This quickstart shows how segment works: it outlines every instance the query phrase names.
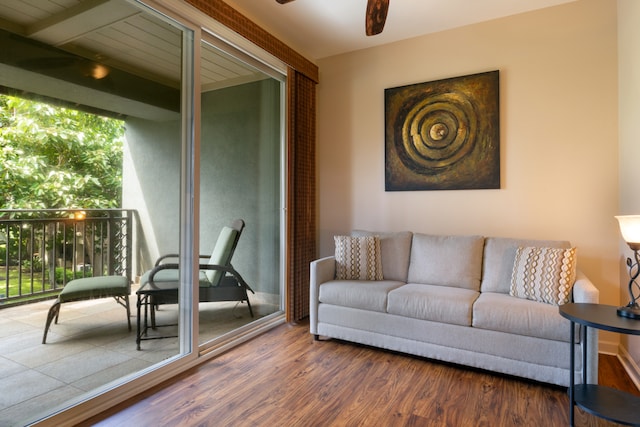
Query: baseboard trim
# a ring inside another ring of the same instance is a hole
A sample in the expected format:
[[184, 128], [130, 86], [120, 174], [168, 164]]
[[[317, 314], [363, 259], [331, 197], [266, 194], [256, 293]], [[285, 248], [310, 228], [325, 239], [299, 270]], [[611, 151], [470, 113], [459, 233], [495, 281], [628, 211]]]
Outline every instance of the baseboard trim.
[[618, 352], [617, 356], [623, 367], [635, 385], [638, 390], [640, 390], [640, 367], [637, 365], [628, 352], [624, 347], [620, 346]]
[[618, 356], [619, 352], [619, 343], [616, 341], [607, 341], [599, 340], [598, 351], [603, 354]]
[[599, 353], [616, 356], [634, 384], [640, 391], [640, 367], [635, 362], [629, 353], [624, 347], [620, 346], [618, 342], [600, 340], [598, 346]]

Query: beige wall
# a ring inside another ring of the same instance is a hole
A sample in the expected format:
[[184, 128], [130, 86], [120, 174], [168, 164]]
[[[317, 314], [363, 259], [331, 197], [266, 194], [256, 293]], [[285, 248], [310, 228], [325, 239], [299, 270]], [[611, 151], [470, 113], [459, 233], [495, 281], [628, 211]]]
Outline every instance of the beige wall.
[[[640, 214], [640, 168], [638, 164], [640, 157], [640, 28], [640, 3], [636, 0], [618, 0], [618, 22], [619, 82], [619, 116], [620, 132], [619, 136], [620, 174], [620, 214]], [[626, 303], [629, 299], [627, 291], [628, 275], [624, 262], [625, 258], [633, 254], [624, 242], [620, 238], [621, 298], [621, 302]], [[640, 337], [625, 337], [621, 343], [629, 353], [635, 372], [640, 372]], [[640, 373], [636, 378], [636, 383], [640, 385]], [[622, 357], [627, 357], [623, 350]]]
[[[614, 217], [618, 212], [618, 108], [616, 2], [607, 0], [582, 0], [568, 4], [319, 60], [317, 168], [318, 172], [320, 251], [322, 256], [334, 253], [332, 235], [358, 228], [377, 230], [403, 230], [439, 234], [466, 234], [570, 240], [579, 249], [579, 266], [601, 290], [601, 303], [617, 305], [619, 301], [619, 234]], [[501, 147], [501, 190], [384, 192], [384, 89], [409, 84], [487, 71], [500, 69]]]

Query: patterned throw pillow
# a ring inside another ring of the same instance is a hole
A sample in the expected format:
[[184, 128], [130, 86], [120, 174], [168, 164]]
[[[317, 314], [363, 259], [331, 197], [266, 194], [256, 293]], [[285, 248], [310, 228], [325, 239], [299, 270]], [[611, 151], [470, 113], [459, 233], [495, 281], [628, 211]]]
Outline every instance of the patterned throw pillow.
[[380, 241], [378, 236], [363, 236], [359, 237], [345, 236], [334, 236], [335, 246], [336, 278], [339, 280], [383, 280], [381, 257], [380, 254]]
[[570, 293], [576, 277], [576, 248], [565, 249], [557, 248], [523, 247], [519, 247], [516, 254], [511, 280], [510, 295], [555, 305], [561, 305], [569, 302]]

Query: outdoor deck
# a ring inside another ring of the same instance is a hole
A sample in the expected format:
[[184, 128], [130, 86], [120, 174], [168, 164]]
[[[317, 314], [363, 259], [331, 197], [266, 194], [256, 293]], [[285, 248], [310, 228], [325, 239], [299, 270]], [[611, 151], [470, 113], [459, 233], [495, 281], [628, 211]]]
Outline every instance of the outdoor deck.
[[[54, 300], [0, 309], [0, 427], [22, 425], [24, 420], [32, 418], [41, 412], [123, 376], [143, 369], [176, 354], [178, 347], [178, 338], [143, 341], [141, 351], [136, 351], [136, 299], [134, 290], [131, 297], [132, 313], [132, 331], [128, 331], [124, 308], [116, 303], [112, 298], [62, 304], [59, 323], [52, 325], [47, 340], [47, 344], [41, 344], [46, 315]], [[200, 341], [205, 342], [259, 318], [277, 311], [277, 307], [251, 299], [255, 316], [252, 320], [245, 304], [218, 302], [200, 304]], [[175, 323], [177, 316], [177, 306], [161, 306], [158, 316], [158, 323]]]

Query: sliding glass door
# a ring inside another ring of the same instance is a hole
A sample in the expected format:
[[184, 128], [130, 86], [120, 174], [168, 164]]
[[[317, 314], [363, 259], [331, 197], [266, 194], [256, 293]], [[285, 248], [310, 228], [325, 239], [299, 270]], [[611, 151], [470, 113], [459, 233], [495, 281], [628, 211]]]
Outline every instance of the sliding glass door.
[[[41, 250], [54, 255], [35, 254], [27, 261], [11, 262], [21, 274], [38, 259], [38, 268], [29, 271], [54, 272], [63, 279], [42, 277], [31, 289], [47, 288], [35, 294], [0, 302], [0, 323], [4, 332], [0, 337], [1, 360], [3, 368], [0, 389], [7, 391], [0, 400], [0, 418], [9, 425], [22, 425], [101, 394], [155, 366], [194, 351], [187, 338], [192, 338], [191, 323], [174, 318], [175, 327], [150, 329], [145, 338], [163, 334], [175, 337], [141, 342], [140, 351], [136, 347], [137, 332], [144, 327], [144, 310], [137, 316], [138, 289], [145, 285], [139, 281], [162, 253], [177, 254], [174, 262], [189, 263], [195, 226], [189, 202], [194, 187], [193, 158], [193, 69], [194, 31], [139, 3], [122, 0], [88, 2], [0, 0], [0, 94], [33, 102], [32, 110], [48, 117], [36, 132], [24, 133], [22, 143], [47, 144], [45, 152], [55, 160], [45, 173], [71, 178], [59, 185], [52, 178], [31, 201], [34, 206], [46, 208], [30, 213], [30, 220], [47, 224], [47, 230], [77, 229], [72, 243], [62, 242], [62, 233], [49, 232], [50, 238]], [[61, 289], [73, 278], [123, 274], [132, 286], [129, 298], [132, 330], [127, 329], [126, 310], [109, 297], [61, 304], [59, 322], [51, 324], [45, 345], [41, 342], [48, 311]], [[101, 135], [89, 126], [80, 133], [78, 123], [98, 123], [119, 119], [125, 132], [119, 141], [100, 141]], [[190, 268], [176, 278], [176, 292], [191, 289]], [[108, 158], [122, 159], [120, 165], [102, 164], [95, 159], [106, 159], [103, 150], [122, 151]], [[124, 212], [131, 213], [124, 228], [114, 229], [112, 219]], [[101, 181], [97, 169], [108, 166], [120, 172]], [[75, 200], [71, 195], [82, 185], [93, 189]], [[21, 178], [27, 189], [36, 178], [26, 171]], [[83, 215], [60, 217], [53, 210], [72, 210]], [[193, 307], [190, 298], [179, 298], [187, 313]], [[77, 165], [83, 162], [94, 166], [78, 170]], [[49, 200], [64, 200], [62, 204], [47, 205]], [[165, 310], [159, 305], [158, 325]], [[47, 191], [55, 192], [62, 197], [48, 197]], [[33, 160], [35, 165], [47, 159], [40, 157]]]
[[[207, 36], [201, 43], [200, 78], [201, 82], [200, 147], [199, 153], [200, 173], [200, 225], [199, 244], [203, 263], [228, 262], [234, 271], [216, 277], [216, 283], [209, 283], [206, 277], [213, 277], [212, 272], [201, 272], [199, 315], [199, 341], [203, 350], [227, 339], [229, 335], [241, 333], [252, 324], [282, 311], [283, 185], [283, 134], [281, 124], [283, 120], [283, 76], [211, 36]], [[233, 242], [228, 257], [211, 259], [210, 255], [221, 247], [225, 229], [238, 227], [238, 240]]]
[[[57, 413], [51, 424], [72, 424], [92, 410], [92, 401], [105, 408], [166, 379], [239, 338], [243, 339], [283, 319], [285, 215], [285, 66], [268, 62], [256, 48], [230, 45], [234, 37], [225, 32], [225, 42], [213, 35], [221, 26], [182, 2], [119, 0], [82, 2], [61, 0], [0, 0], [0, 93], [74, 111], [122, 121], [124, 128], [121, 157], [120, 193], [117, 202], [100, 208], [131, 212], [128, 233], [111, 233], [109, 243], [96, 249], [118, 260], [120, 243], [129, 248], [122, 262], [130, 283], [131, 331], [127, 326], [123, 307], [108, 298], [62, 303], [59, 322], [51, 326], [45, 345], [41, 341], [47, 312], [66, 280], [41, 299], [14, 306], [0, 300], [0, 389], [16, 391], [0, 398], [0, 419], [11, 425], [21, 425]], [[46, 128], [62, 149], [68, 142], [64, 129]], [[51, 270], [67, 275], [64, 256], [52, 257]], [[81, 254], [74, 260], [98, 275], [97, 270]], [[84, 157], [99, 156], [94, 144], [80, 153]], [[161, 263], [171, 264], [172, 268], [156, 269], [156, 261], [167, 254]], [[85, 205], [47, 207], [82, 211]], [[59, 221], [76, 223], [85, 219], [66, 217]], [[164, 277], [164, 292], [153, 292]], [[82, 179], [93, 183], [89, 170]]]

